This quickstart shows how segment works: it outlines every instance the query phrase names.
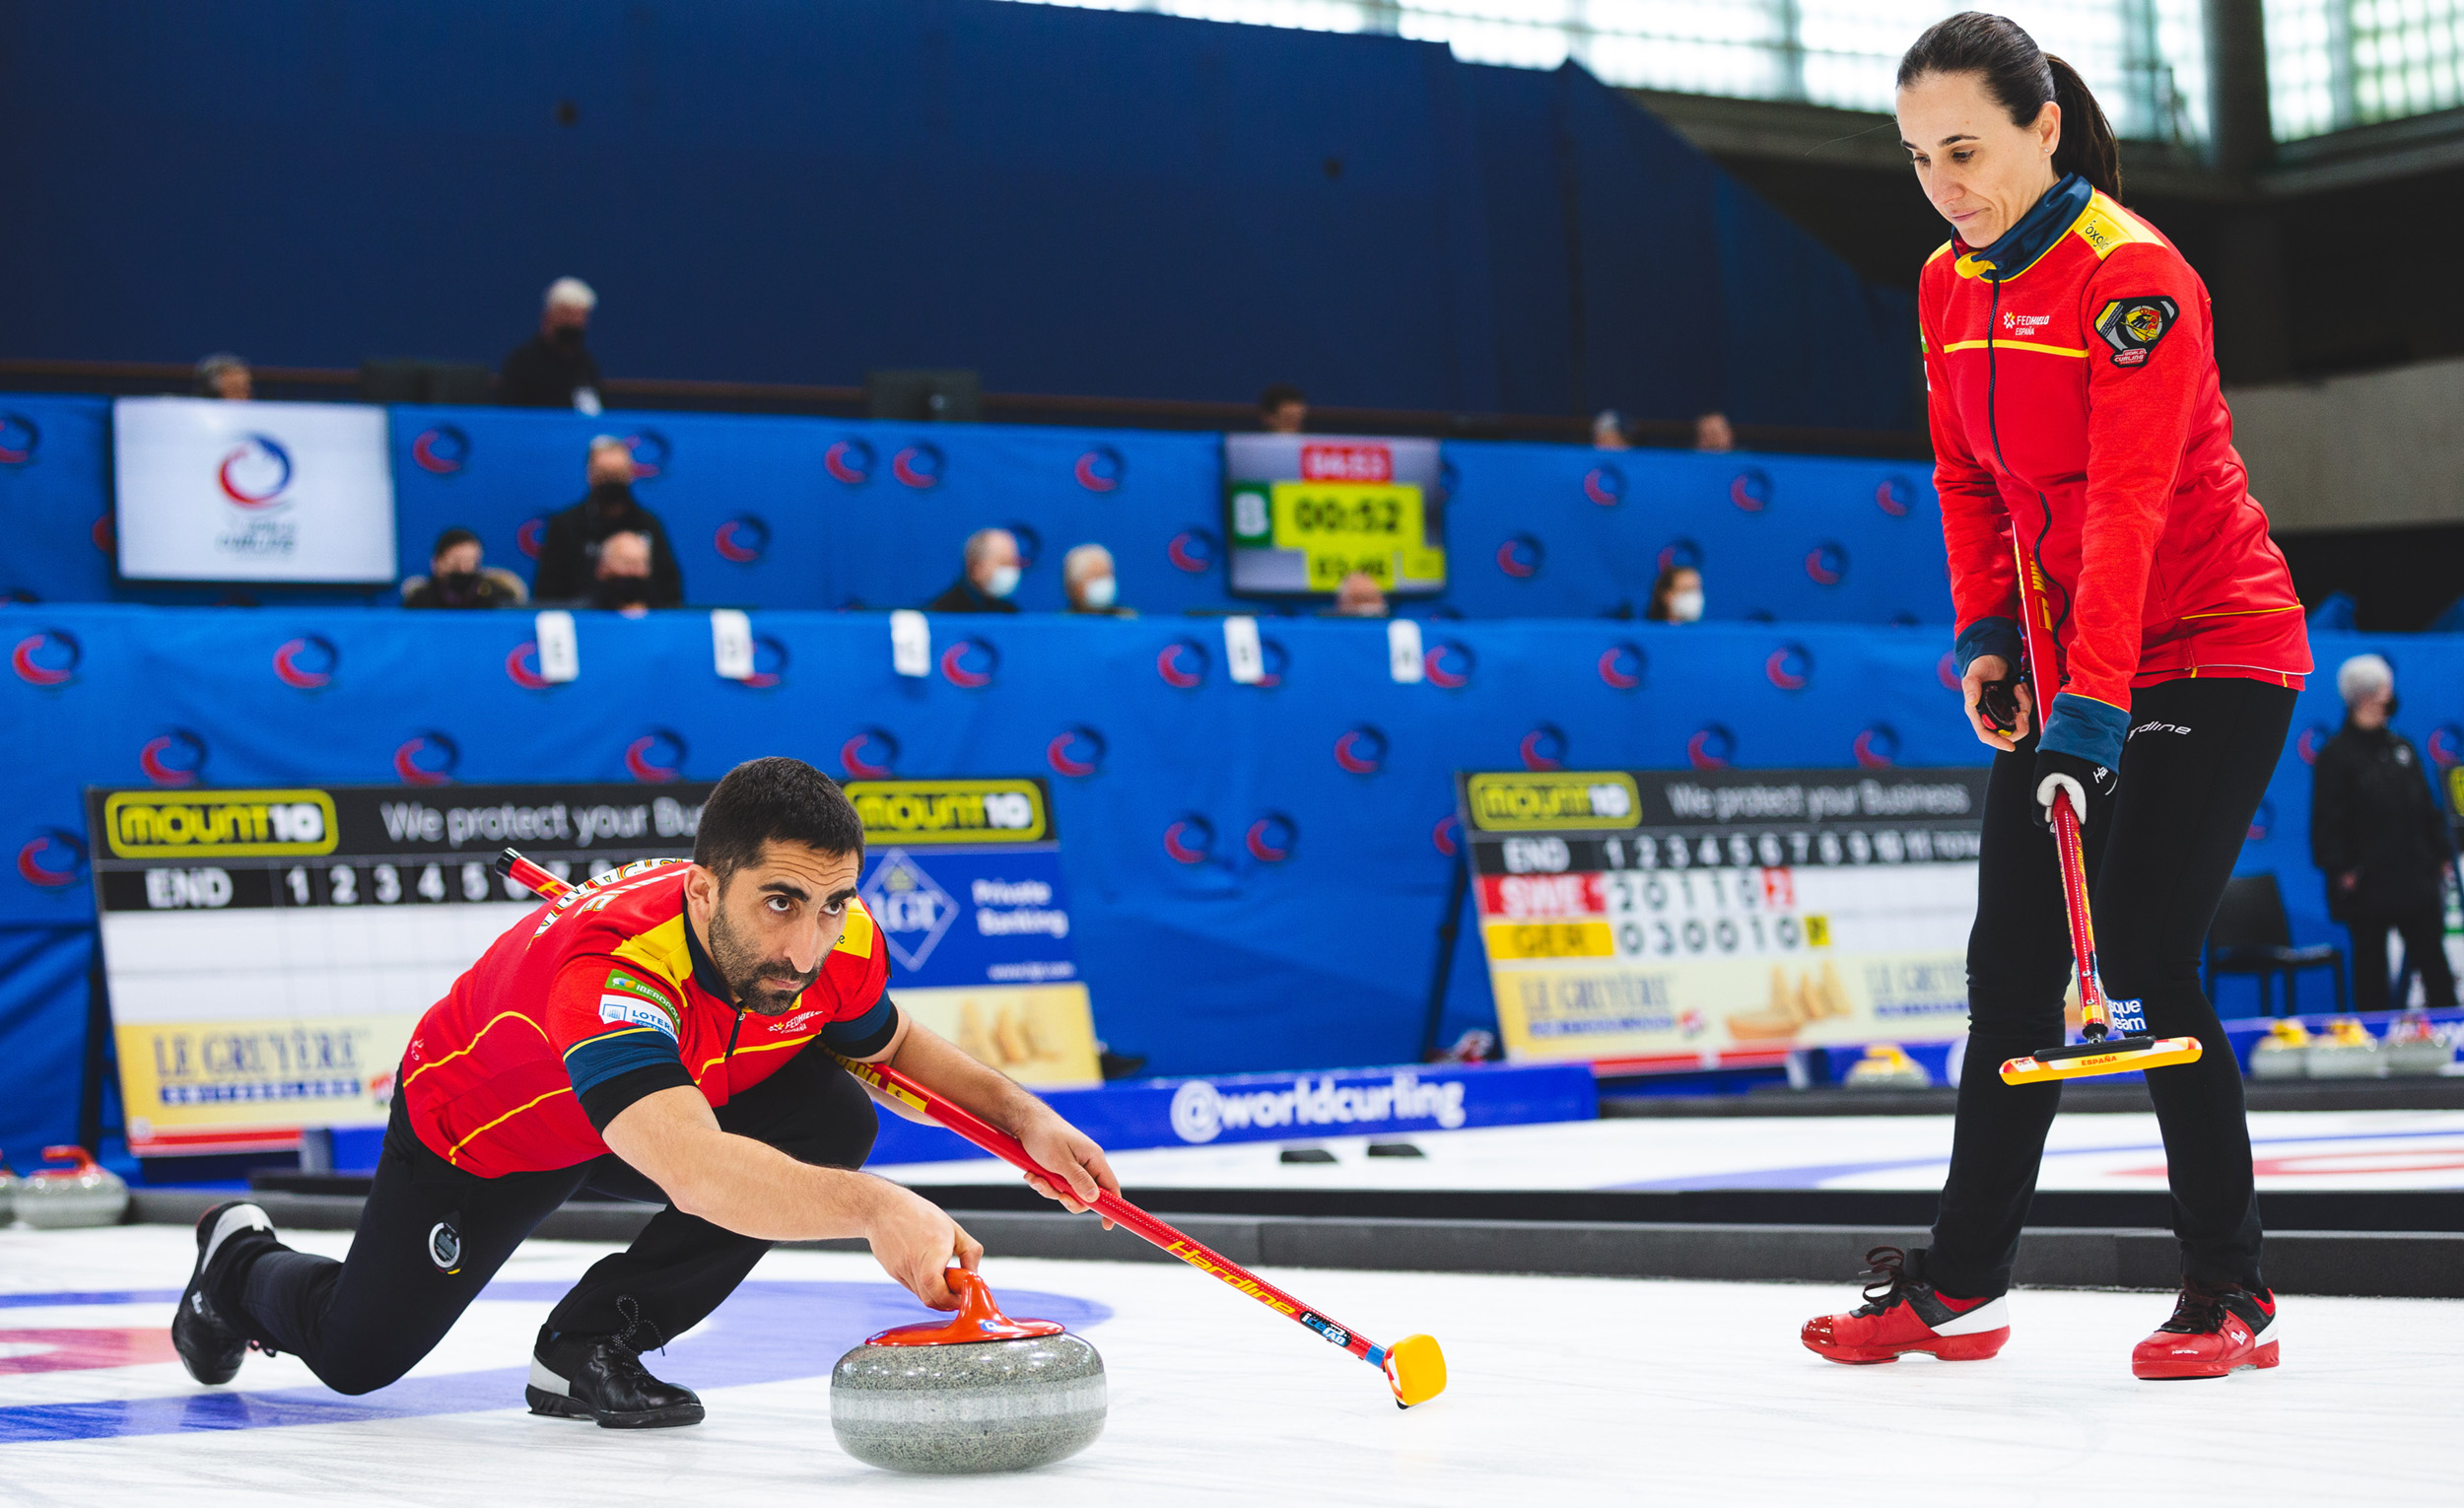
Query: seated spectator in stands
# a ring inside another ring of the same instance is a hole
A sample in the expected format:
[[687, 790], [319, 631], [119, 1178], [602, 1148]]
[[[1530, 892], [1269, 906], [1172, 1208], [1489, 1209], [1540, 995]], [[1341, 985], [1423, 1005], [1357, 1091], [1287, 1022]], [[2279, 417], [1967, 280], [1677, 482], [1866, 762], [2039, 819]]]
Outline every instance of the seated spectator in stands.
[[482, 541], [469, 529], [456, 526], [442, 531], [432, 551], [430, 575], [406, 579], [401, 587], [402, 605], [411, 608], [483, 609], [523, 605], [528, 594], [519, 578], [505, 570], [484, 567]]
[[1726, 452], [1734, 450], [1736, 446], [1734, 431], [1724, 413], [1712, 411], [1698, 416], [1695, 422], [1694, 449], [1704, 452]]
[[589, 492], [582, 501], [549, 517], [534, 579], [534, 595], [542, 601], [579, 599], [591, 594], [598, 556], [606, 540], [620, 530], [644, 534], [651, 544], [652, 606], [679, 606], [684, 599], [680, 569], [660, 519], [638, 502], [633, 493], [634, 464], [630, 448], [622, 440], [603, 435], [591, 441], [586, 470]]
[[1303, 432], [1308, 414], [1308, 403], [1305, 393], [1296, 385], [1279, 382], [1269, 385], [1262, 391], [1258, 404], [1262, 429], [1268, 433], [1298, 434]]
[[1137, 613], [1118, 602], [1118, 584], [1114, 558], [1105, 546], [1093, 542], [1072, 547], [1063, 558], [1063, 583], [1071, 614], [1133, 618]]
[[651, 609], [681, 605], [679, 601], [662, 593], [652, 574], [652, 542], [648, 534], [631, 530], [619, 530], [604, 539], [594, 565], [594, 582], [587, 605], [637, 619]]
[[2326, 878], [2328, 916], [2350, 929], [2354, 1009], [2363, 1012], [2399, 1008], [2406, 1002], [2389, 998], [2388, 932], [2400, 933], [2408, 961], [2421, 979], [2428, 1008], [2444, 1010], [2456, 1005], [2456, 983], [2443, 948], [2443, 887], [2454, 860], [2447, 818], [2417, 749], [2388, 725], [2396, 704], [2393, 669], [2382, 656], [2366, 653], [2345, 660], [2337, 674], [2337, 687], [2348, 706], [2348, 717], [2339, 732], [2319, 749], [2314, 763], [2310, 836], [2314, 860]]
[[253, 396], [252, 373], [244, 359], [231, 352], [218, 352], [201, 359], [196, 366], [197, 393], [202, 397], [238, 401], [251, 400]]
[[498, 399], [504, 405], [572, 409], [594, 416], [601, 412], [599, 368], [585, 344], [586, 327], [597, 301], [594, 291], [579, 278], [563, 277], [548, 287], [538, 332], [507, 356], [499, 378]]
[[1613, 409], [1602, 410], [1594, 419], [1592, 429], [1592, 444], [1597, 450], [1624, 450], [1633, 447], [1626, 433], [1621, 415]]
[[1702, 618], [1704, 603], [1703, 583], [1700, 571], [1688, 566], [1671, 566], [1663, 569], [1657, 577], [1645, 617], [1651, 621], [1676, 624], [1694, 623]]
[[925, 605], [925, 612], [950, 614], [1018, 612], [1017, 606], [1008, 600], [1018, 585], [1021, 575], [1020, 556], [1016, 537], [1004, 528], [986, 528], [969, 535], [964, 547], [962, 574], [952, 585]]
[[1342, 579], [1327, 616], [1384, 618], [1390, 615], [1388, 600], [1377, 581], [1365, 572], [1352, 572]]

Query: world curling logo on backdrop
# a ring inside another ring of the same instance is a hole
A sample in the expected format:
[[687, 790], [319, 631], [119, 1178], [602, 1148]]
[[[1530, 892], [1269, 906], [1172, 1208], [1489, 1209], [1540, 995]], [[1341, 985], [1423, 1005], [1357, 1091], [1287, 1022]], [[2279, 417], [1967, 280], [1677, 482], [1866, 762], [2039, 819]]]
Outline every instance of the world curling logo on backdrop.
[[523, 641], [509, 652], [505, 661], [505, 669], [510, 679], [516, 685], [527, 690], [549, 690], [556, 684], [549, 681], [538, 671], [538, 647], [535, 641]]
[[458, 766], [460, 755], [457, 744], [442, 731], [424, 729], [399, 744], [392, 757], [392, 768], [398, 780], [407, 785], [433, 787], [450, 783]]
[[851, 779], [883, 779], [893, 775], [901, 751], [898, 740], [887, 730], [877, 727], [864, 727], [843, 743], [840, 753], [841, 764]]
[[769, 635], [756, 635], [753, 641], [754, 655], [752, 672], [734, 683], [740, 686], [755, 690], [771, 690], [783, 684], [788, 664], [789, 654], [784, 643]]
[[1195, 689], [1204, 684], [1209, 668], [1209, 656], [1204, 647], [1193, 639], [1181, 638], [1172, 641], [1159, 651], [1155, 662], [1158, 675], [1168, 685], [1185, 690]]
[[284, 685], [303, 691], [321, 690], [331, 685], [338, 669], [339, 651], [329, 640], [317, 635], [305, 635], [285, 642], [273, 652], [272, 665], [275, 676]]
[[452, 425], [439, 425], [425, 431], [414, 439], [411, 448], [412, 459], [420, 469], [440, 477], [452, 477], [462, 472], [468, 463], [471, 450], [471, 442], [466, 432]]
[[1729, 499], [1736, 508], [1748, 513], [1761, 513], [1769, 507], [1774, 495], [1773, 481], [1768, 472], [1758, 467], [1749, 466], [1738, 473], [1729, 486]]
[[190, 729], [174, 727], [148, 740], [139, 750], [139, 764], [148, 780], [160, 788], [176, 788], [194, 786], [201, 780], [208, 755], [207, 745], [200, 735]]
[[1518, 533], [1501, 542], [1495, 553], [1497, 568], [1507, 577], [1518, 580], [1529, 580], [1539, 575], [1544, 559], [1544, 547], [1537, 536], [1527, 533]]
[[2435, 767], [2443, 771], [2456, 769], [2459, 763], [2464, 763], [2464, 728], [2454, 723], [2443, 723], [2430, 732], [2425, 744], [2426, 752]]
[[1685, 746], [1688, 763], [1695, 770], [1727, 769], [1735, 756], [1737, 744], [1735, 733], [1723, 724], [1711, 722], [1703, 725], [1690, 735]]
[[1644, 683], [1648, 667], [1648, 657], [1640, 646], [1628, 641], [1620, 641], [1611, 645], [1600, 654], [1596, 664], [1597, 673], [1604, 684], [1615, 690], [1630, 691], [1640, 688]]
[[992, 644], [981, 639], [964, 638], [943, 649], [938, 661], [940, 673], [949, 683], [962, 689], [977, 690], [991, 686], [998, 671], [999, 653]]
[[1603, 463], [1588, 471], [1582, 481], [1582, 491], [1589, 502], [1601, 507], [1613, 507], [1625, 497], [1627, 483], [1622, 470], [1612, 463]]
[[761, 560], [771, 543], [772, 532], [765, 520], [752, 514], [742, 514], [721, 522], [714, 533], [714, 548], [722, 559], [734, 564], [752, 564]]
[[1564, 769], [1569, 750], [1569, 741], [1566, 734], [1555, 725], [1543, 722], [1536, 725], [1524, 734], [1518, 744], [1518, 755], [1525, 769], [1537, 772]]
[[1836, 585], [1843, 582], [1848, 572], [1848, 555], [1844, 547], [1835, 541], [1818, 542], [1805, 558], [1805, 570], [1808, 577], [1817, 584], [1827, 586]]
[[1206, 861], [1211, 855], [1215, 841], [1214, 828], [1204, 817], [1196, 813], [1185, 813], [1167, 824], [1161, 839], [1167, 855], [1177, 862], [1193, 865]]
[[40, 434], [38, 426], [29, 418], [16, 412], [0, 412], [0, 465], [21, 466], [31, 461], [39, 449]]
[[1852, 757], [1860, 768], [1871, 769], [1887, 768], [1893, 765], [1900, 748], [1898, 734], [1886, 723], [1877, 721], [1856, 734], [1851, 744]]
[[49, 890], [65, 889], [77, 885], [85, 876], [87, 853], [84, 843], [73, 834], [59, 828], [42, 828], [18, 850], [16, 864], [20, 878], [36, 887]]
[[1204, 528], [1191, 527], [1177, 533], [1165, 544], [1168, 562], [1177, 569], [1187, 574], [1201, 574], [1211, 569], [1219, 557], [1220, 545], [1215, 536]]
[[1109, 747], [1100, 731], [1090, 726], [1073, 725], [1064, 729], [1048, 742], [1046, 753], [1048, 765], [1059, 775], [1076, 780], [1099, 774]]
[[1278, 812], [1269, 812], [1251, 824], [1243, 842], [1251, 857], [1264, 863], [1280, 863], [1290, 858], [1297, 842], [1298, 830], [1293, 818]]
[[548, 520], [544, 515], [533, 515], [517, 527], [515, 534], [516, 547], [524, 557], [534, 560], [538, 559], [542, 551]]
[[1814, 673], [1814, 659], [1810, 650], [1794, 642], [1782, 645], [1770, 652], [1764, 663], [1764, 672], [1767, 680], [1778, 689], [1790, 692], [1805, 690], [1810, 684]]
[[2334, 729], [2322, 723], [2313, 723], [2306, 726], [2295, 736], [2294, 747], [2297, 755], [2305, 765], [2314, 765], [2321, 750], [2334, 735]]
[[217, 483], [228, 501], [245, 510], [258, 511], [282, 507], [296, 472], [289, 450], [271, 436], [250, 434], [224, 455], [216, 470]]
[[1126, 479], [1127, 469], [1126, 460], [1120, 451], [1112, 446], [1098, 445], [1079, 456], [1072, 469], [1073, 478], [1081, 488], [1093, 493], [1107, 494], [1118, 490]]
[[74, 679], [82, 658], [82, 649], [77, 639], [66, 630], [44, 629], [23, 637], [14, 646], [10, 657], [11, 669], [25, 683], [43, 688], [61, 687]]
[[1459, 816], [1451, 812], [1436, 820], [1429, 832], [1433, 848], [1442, 856], [1451, 857], [1458, 854], [1461, 828]]
[[1909, 516], [1916, 495], [1915, 485], [1905, 477], [1893, 475], [1885, 478], [1878, 484], [1875, 494], [1876, 507], [1887, 515], [1895, 518]]
[[847, 486], [861, 486], [868, 482], [878, 460], [871, 446], [861, 439], [846, 438], [835, 442], [824, 453], [823, 462], [826, 472], [834, 479]]
[[638, 783], [658, 784], [673, 782], [681, 776], [686, 757], [686, 743], [681, 734], [667, 728], [654, 728], [631, 741], [626, 747], [623, 761], [628, 775]]
[[631, 454], [635, 479], [639, 481], [652, 480], [662, 475], [669, 466], [672, 448], [668, 440], [662, 433], [650, 429], [643, 429], [622, 438]]
[[1334, 745], [1334, 757], [1339, 768], [1350, 774], [1367, 776], [1377, 774], [1382, 770], [1390, 748], [1389, 740], [1382, 730], [1371, 724], [1361, 723], [1339, 734]]
[[1475, 658], [1469, 647], [1457, 641], [1441, 640], [1427, 648], [1423, 656], [1423, 672], [1428, 682], [1442, 689], [1456, 690], [1469, 686], [1475, 667]]
[[1702, 567], [1704, 552], [1700, 544], [1690, 538], [1680, 537], [1664, 546], [1657, 556], [1657, 568], [1662, 571], [1680, 569], [1698, 570]]
[[902, 484], [912, 489], [926, 490], [935, 487], [945, 478], [946, 461], [942, 451], [931, 444], [919, 442], [903, 447], [892, 456], [891, 473]]

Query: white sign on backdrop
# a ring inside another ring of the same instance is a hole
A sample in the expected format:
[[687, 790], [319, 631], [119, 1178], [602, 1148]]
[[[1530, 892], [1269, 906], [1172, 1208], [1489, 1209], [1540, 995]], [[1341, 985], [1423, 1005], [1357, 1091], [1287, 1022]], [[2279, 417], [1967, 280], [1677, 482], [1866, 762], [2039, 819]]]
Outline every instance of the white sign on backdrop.
[[141, 581], [390, 583], [396, 574], [394, 506], [383, 408], [351, 404], [247, 402], [167, 397], [116, 399], [113, 416], [118, 554], [121, 577]]

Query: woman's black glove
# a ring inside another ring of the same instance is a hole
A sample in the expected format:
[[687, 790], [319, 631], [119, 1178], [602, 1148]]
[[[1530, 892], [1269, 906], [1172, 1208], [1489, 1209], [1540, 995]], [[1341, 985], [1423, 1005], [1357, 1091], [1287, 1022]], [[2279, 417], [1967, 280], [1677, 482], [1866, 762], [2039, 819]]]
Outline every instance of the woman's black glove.
[[2040, 808], [2040, 821], [2052, 825], [2052, 802], [2057, 790], [2067, 790], [2084, 833], [2106, 817], [2118, 783], [2118, 773], [2109, 766], [2098, 764], [2073, 754], [2039, 748], [2033, 768], [2035, 798]]

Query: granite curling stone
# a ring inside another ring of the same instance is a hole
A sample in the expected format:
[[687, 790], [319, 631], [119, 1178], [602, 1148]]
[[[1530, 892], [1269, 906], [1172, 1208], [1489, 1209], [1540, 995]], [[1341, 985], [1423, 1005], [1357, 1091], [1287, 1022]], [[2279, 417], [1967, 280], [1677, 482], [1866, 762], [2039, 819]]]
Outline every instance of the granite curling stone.
[[98, 1164], [84, 1148], [72, 1146], [45, 1147], [44, 1158], [73, 1164], [65, 1168], [42, 1168], [19, 1180], [13, 1201], [17, 1216], [32, 1228], [52, 1229], [119, 1224], [131, 1200], [123, 1180]]
[[947, 1325], [906, 1327], [882, 1333], [841, 1357], [832, 1374], [831, 1426], [847, 1453], [876, 1468], [915, 1474], [953, 1474], [1024, 1471], [1061, 1461], [1087, 1447], [1101, 1435], [1108, 1404], [1102, 1359], [1091, 1345], [1054, 1322], [1008, 1320], [976, 1274], [953, 1268], [945, 1278], [963, 1303], [957, 1317]]

